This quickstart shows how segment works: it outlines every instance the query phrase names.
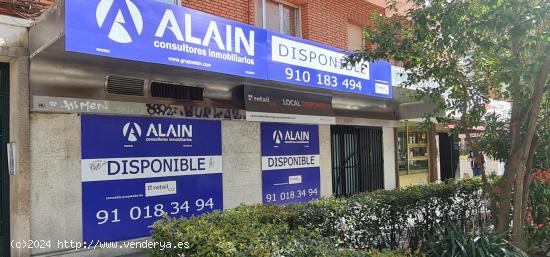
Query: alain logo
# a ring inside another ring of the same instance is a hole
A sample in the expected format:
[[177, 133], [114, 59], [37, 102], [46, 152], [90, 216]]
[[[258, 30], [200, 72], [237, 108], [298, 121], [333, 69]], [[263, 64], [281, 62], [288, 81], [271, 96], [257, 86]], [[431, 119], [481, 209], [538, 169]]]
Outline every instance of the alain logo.
[[[272, 137], [275, 144], [278, 145], [282, 143], [289, 144], [309, 144], [310, 142], [310, 138], [309, 131], [293, 131], [287, 130], [283, 132], [284, 131], [278, 130], [274, 130]], [[277, 147], [279, 146], [275, 146], [273, 147]]]
[[273, 139], [274, 143], [278, 145], [282, 143], [283, 138], [283, 134], [282, 131], [278, 130], [275, 130], [273, 133]]
[[177, 192], [176, 181], [164, 181], [162, 182], [145, 183], [145, 196], [148, 197], [165, 195], [169, 195], [176, 194]]
[[141, 127], [136, 123], [134, 122], [127, 122], [123, 127], [123, 135], [127, 140], [127, 141], [132, 143], [137, 142], [139, 137], [141, 137], [142, 133]]
[[[135, 34], [140, 35], [143, 30], [143, 21], [141, 13], [135, 4], [129, 0], [101, 0], [98, 5], [96, 11], [96, 18], [98, 26], [101, 28], [109, 28], [108, 37], [112, 40], [119, 43], [132, 43], [132, 39], [131, 34]], [[127, 25], [131, 20], [132, 26]]]

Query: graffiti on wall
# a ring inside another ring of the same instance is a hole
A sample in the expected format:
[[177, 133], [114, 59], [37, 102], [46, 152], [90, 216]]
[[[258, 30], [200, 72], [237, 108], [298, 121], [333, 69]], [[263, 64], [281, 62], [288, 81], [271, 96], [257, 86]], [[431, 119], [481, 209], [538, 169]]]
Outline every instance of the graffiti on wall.
[[210, 107], [188, 106], [181, 106], [161, 104], [145, 104], [147, 111], [148, 115], [165, 116], [178, 116], [190, 118], [218, 119], [231, 119], [236, 120], [245, 119], [245, 115], [243, 110], [235, 109], [231, 109]]
[[180, 105], [149, 103], [142, 103], [115, 101], [86, 99], [40, 96], [33, 96], [32, 111], [67, 113], [84, 113], [115, 114], [132, 115], [155, 116], [180, 117], [188, 118], [211, 119], [243, 120], [247, 117], [244, 110], [239, 109], [198, 106]]

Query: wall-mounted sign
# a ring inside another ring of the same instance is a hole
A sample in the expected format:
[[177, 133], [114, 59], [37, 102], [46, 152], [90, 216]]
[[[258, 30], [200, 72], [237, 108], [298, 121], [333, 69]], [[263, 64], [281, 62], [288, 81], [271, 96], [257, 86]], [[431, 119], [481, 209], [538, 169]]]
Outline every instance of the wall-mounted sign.
[[317, 125], [305, 125], [274, 123], [261, 123], [261, 130], [262, 174], [262, 202], [265, 204], [284, 204], [304, 202], [320, 198], [320, 166], [319, 133]]
[[242, 76], [262, 79], [266, 78], [265, 49], [266, 31], [255, 27], [210, 15], [184, 7], [150, 0], [127, 0], [123, 1], [103, 0], [72, 0], [65, 2], [66, 29], [65, 36], [65, 49], [69, 51], [154, 63], [178, 66]]
[[324, 95], [308, 94], [294, 91], [278, 90], [267, 88], [250, 86], [244, 85], [244, 98], [246, 109], [246, 118], [250, 121], [264, 121], [279, 122], [296, 123], [331, 124], [335, 124], [335, 114], [332, 108], [332, 97]]
[[221, 126], [220, 121], [96, 115], [83, 115], [81, 119], [81, 145], [82, 155], [81, 166], [82, 184], [83, 238], [85, 243], [114, 241], [149, 236], [152, 224], [166, 214], [172, 217], [187, 217], [223, 209], [221, 135]]
[[388, 98], [392, 98], [391, 73], [391, 66], [389, 62], [383, 61], [372, 63], [365, 62], [354, 66], [349, 66], [345, 65], [345, 57], [348, 53], [343, 50], [313, 42], [288, 36], [280, 33], [268, 32], [267, 36], [268, 66], [268, 79], [271, 80], [317, 88], [327, 89], [359, 94]]
[[[342, 63], [346, 53], [342, 50], [317, 43], [265, 30], [183, 7], [150, 0], [127, 0], [123, 1], [103, 0], [72, 0], [65, 2], [65, 49], [69, 51], [153, 63], [185, 67], [258, 79], [278, 81], [303, 86], [388, 98], [392, 98], [391, 75], [391, 64], [383, 61], [347, 67]], [[87, 12], [81, 10], [93, 10]]]

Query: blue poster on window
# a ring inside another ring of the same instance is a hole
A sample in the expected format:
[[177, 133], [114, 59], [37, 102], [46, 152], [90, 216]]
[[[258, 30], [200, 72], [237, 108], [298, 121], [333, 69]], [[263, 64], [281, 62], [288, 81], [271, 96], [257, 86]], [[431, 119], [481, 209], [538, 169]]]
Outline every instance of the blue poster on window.
[[261, 130], [262, 174], [262, 202], [265, 204], [286, 204], [304, 202], [320, 198], [320, 166], [319, 133], [317, 125], [301, 125], [278, 123], [261, 123]]
[[223, 209], [222, 172], [221, 121], [97, 115], [83, 115], [81, 119], [81, 153], [83, 241], [87, 244], [115, 241], [149, 236], [152, 224], [166, 214], [172, 217], [189, 217]]

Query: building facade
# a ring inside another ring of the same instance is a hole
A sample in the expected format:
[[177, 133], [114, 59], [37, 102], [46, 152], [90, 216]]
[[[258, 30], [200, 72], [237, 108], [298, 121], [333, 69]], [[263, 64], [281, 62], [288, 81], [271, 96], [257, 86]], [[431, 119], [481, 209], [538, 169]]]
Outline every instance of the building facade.
[[[431, 106], [406, 98], [404, 90], [394, 87], [391, 64], [382, 61], [354, 67], [342, 66], [343, 50], [363, 49], [362, 28], [371, 26], [370, 15], [385, 15], [385, 7], [375, 1], [256, 0], [152, 1], [67, 0], [58, 2], [33, 22], [6, 16], [0, 17], [0, 25], [8, 40], [0, 49], [2, 97], [10, 96], [2, 104], [2, 143], [10, 146], [2, 149], [2, 175], [3, 209], [2, 248], [4, 255], [19, 256], [115, 256], [142, 251], [136, 247], [122, 248], [94, 247], [92, 242], [142, 242], [148, 239], [151, 224], [165, 214], [175, 217], [186, 217], [245, 204], [286, 204], [380, 189], [394, 189], [399, 185], [400, 163], [398, 156], [398, 129], [408, 120], [420, 118]], [[31, 247], [22, 243], [29, 240], [44, 245]], [[421, 133], [418, 140], [427, 139]]]

